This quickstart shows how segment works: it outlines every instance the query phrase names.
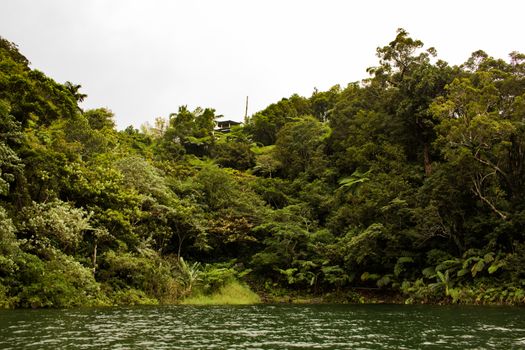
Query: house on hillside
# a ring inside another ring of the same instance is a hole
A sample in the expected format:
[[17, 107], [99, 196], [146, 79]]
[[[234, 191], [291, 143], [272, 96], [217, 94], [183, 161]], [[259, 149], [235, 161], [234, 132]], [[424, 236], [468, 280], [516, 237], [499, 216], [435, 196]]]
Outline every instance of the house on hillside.
[[225, 120], [223, 121], [216, 121], [216, 126], [214, 130], [220, 132], [226, 133], [230, 132], [232, 127], [235, 126], [243, 124], [240, 122], [229, 120]]

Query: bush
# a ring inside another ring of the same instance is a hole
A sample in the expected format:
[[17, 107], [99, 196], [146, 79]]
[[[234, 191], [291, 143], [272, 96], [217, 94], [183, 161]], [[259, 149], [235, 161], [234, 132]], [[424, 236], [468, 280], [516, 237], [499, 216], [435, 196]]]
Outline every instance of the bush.
[[172, 298], [176, 285], [174, 279], [174, 271], [175, 267], [167, 260], [162, 260], [156, 252], [148, 249], [144, 249], [141, 255], [134, 255], [130, 253], [119, 253], [112, 251], [106, 252], [101, 258], [101, 264], [98, 276], [100, 280], [107, 284], [111, 290], [116, 291], [131, 289], [144, 292], [148, 297], [157, 299]]
[[19, 280], [23, 286], [18, 296], [18, 306], [35, 308], [48, 307], [60, 307], [91, 306], [103, 304], [102, 296], [100, 292], [100, 286], [95, 280], [91, 270], [83, 266], [71, 257], [61, 254], [51, 261], [43, 261], [34, 255], [24, 254], [23, 261], [20, 265]]

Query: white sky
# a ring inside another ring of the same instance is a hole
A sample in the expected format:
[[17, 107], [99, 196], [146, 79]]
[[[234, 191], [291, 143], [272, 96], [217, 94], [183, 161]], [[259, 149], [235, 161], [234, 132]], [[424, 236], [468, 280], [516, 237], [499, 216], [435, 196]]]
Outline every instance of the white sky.
[[68, 81], [82, 85], [82, 92], [88, 94], [84, 108], [109, 107], [115, 114], [118, 127], [135, 126], [176, 111], [180, 105], [211, 107], [228, 119], [243, 120], [246, 95], [250, 98], [249, 115], [293, 93], [310, 96], [314, 88], [325, 90], [336, 84], [345, 85], [367, 77], [366, 68], [377, 64], [376, 47], [385, 45], [394, 39], [397, 27], [405, 28], [412, 36], [437, 49], [439, 57], [452, 64], [463, 63], [476, 49], [482, 49], [493, 56], [506, 59], [511, 51], [525, 52], [524, 1], [520, 0], [453, 0], [430, 1], [388, 0], [358, 1], [326, 0], [103, 0], [0, 0], [0, 35], [16, 43], [32, 65], [61, 83]]

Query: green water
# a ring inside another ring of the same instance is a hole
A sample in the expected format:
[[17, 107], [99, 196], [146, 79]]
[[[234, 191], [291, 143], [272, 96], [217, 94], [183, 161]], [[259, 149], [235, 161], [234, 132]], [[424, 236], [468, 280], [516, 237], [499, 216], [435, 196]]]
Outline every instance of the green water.
[[0, 349], [221, 349], [516, 349], [525, 348], [525, 310], [521, 308], [499, 307], [451, 307], [383, 305], [259, 305], [238, 307], [225, 306], [205, 307], [181, 306], [139, 307], [98, 309], [28, 310], [0, 311]]

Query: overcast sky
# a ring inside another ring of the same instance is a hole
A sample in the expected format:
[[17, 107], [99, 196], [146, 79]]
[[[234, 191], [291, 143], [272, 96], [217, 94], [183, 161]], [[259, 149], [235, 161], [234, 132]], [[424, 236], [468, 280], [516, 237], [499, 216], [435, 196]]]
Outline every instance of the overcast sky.
[[439, 57], [452, 64], [463, 63], [474, 50], [482, 49], [493, 56], [506, 59], [511, 51], [525, 52], [525, 30], [523, 24], [525, 0], [474, 1], [462, 0], [418, 1], [268, 0], [0, 0], [0, 35], [16, 43], [35, 69], [39, 69], [59, 82], [69, 81], [82, 85], [82, 92], [88, 94], [83, 108], [109, 107], [115, 114], [118, 127], [123, 128], [131, 124], [138, 127], [143, 123], [176, 111], [179, 105], [211, 107], [228, 119], [243, 120], [245, 99], [249, 96], [249, 115], [293, 93], [310, 96], [314, 88], [325, 90], [336, 84], [345, 85], [367, 77], [366, 68], [377, 64], [375, 49], [393, 40], [397, 27], [405, 28], [412, 36], [437, 49]]

